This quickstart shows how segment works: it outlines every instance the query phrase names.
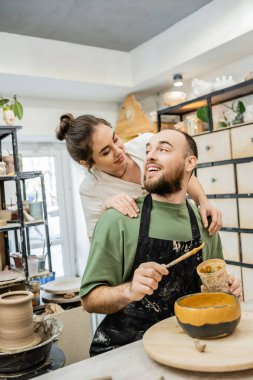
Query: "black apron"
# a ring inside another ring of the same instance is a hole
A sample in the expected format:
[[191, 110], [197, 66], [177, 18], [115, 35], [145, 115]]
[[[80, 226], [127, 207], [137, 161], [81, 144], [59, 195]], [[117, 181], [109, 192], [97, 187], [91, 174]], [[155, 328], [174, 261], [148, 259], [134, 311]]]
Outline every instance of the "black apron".
[[[196, 269], [197, 265], [203, 261], [202, 256], [202, 250], [180, 263], [169, 269], [169, 275], [164, 275], [157, 288], [151, 296], [145, 296], [142, 300], [131, 303], [121, 310], [112, 314], [108, 314], [98, 327], [95, 333], [90, 349], [90, 355], [93, 356], [141, 339], [146, 330], [154, 324], [164, 319], [174, 315], [174, 304], [177, 299], [182, 296], [200, 291], [200, 281]], [[150, 218], [152, 207], [152, 199], [151, 195], [147, 195], [144, 200], [142, 209], [138, 243], [135, 258], [131, 272], [126, 282], [132, 280], [134, 272], [141, 263], [153, 261], [162, 264], [166, 264], [172, 261], [201, 244], [201, 237], [196, 217], [188, 201], [186, 202], [190, 220], [192, 232], [192, 240], [179, 242], [175, 241], [152, 238], [148, 236], [149, 232]]]

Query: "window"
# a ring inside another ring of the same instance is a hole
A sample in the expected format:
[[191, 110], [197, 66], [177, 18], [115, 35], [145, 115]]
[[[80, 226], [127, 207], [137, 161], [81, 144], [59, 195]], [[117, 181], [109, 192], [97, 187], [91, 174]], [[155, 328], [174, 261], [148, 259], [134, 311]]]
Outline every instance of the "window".
[[[48, 220], [49, 232], [51, 247], [51, 253], [52, 267], [55, 272], [57, 277], [65, 275], [72, 276], [76, 274], [75, 263], [75, 256], [68, 253], [74, 252], [73, 223], [73, 212], [68, 206], [71, 201], [71, 189], [64, 186], [69, 175], [68, 157], [64, 157], [66, 153], [59, 144], [47, 143], [21, 143], [18, 151], [22, 154], [22, 171], [42, 171], [44, 175]], [[29, 228], [30, 246], [30, 253], [38, 255], [45, 254], [45, 229], [43, 225]], [[26, 198], [30, 201], [34, 200], [35, 196], [41, 197], [40, 186], [40, 178], [36, 178], [26, 181]]]

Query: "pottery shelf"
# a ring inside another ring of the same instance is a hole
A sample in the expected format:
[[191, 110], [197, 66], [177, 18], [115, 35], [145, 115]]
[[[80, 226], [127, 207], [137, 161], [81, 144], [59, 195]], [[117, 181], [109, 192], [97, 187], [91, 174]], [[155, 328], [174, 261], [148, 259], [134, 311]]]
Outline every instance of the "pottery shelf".
[[22, 180], [30, 179], [38, 177], [42, 175], [42, 172], [40, 171], [37, 171], [33, 172], [20, 172], [20, 174], [18, 178], [17, 175], [1, 175], [0, 177], [0, 181], [6, 181], [15, 180], [19, 178]]
[[39, 177], [43, 174], [42, 173], [41, 171], [33, 171], [35, 172], [29, 171], [31, 172], [22, 172], [20, 173], [20, 177], [22, 180], [34, 178]]
[[165, 107], [157, 111], [158, 123], [158, 127], [160, 131], [159, 125], [161, 122], [161, 115], [181, 115], [196, 111], [200, 107], [206, 106], [211, 107], [229, 101], [242, 97], [253, 94], [253, 79], [213, 92], [173, 106], [169, 107]]
[[[7, 223], [7, 225], [5, 226], [0, 226], [0, 232], [7, 231], [16, 230], [20, 228], [21, 227], [21, 223], [16, 222], [14, 223]], [[32, 227], [45, 224], [45, 220], [44, 219], [42, 220], [37, 220], [29, 222], [26, 222], [24, 223], [25, 227]]]
[[[20, 275], [20, 279], [14, 280], [10, 283], [18, 283], [25, 280], [27, 283], [29, 279], [28, 262], [27, 258], [31, 253], [29, 228], [44, 225], [45, 237], [45, 246], [47, 254], [49, 272], [52, 272], [50, 241], [48, 223], [47, 209], [45, 193], [44, 174], [40, 171], [31, 171], [21, 172], [19, 164], [18, 153], [17, 132], [23, 128], [20, 126], [13, 126], [9, 127], [0, 125], [0, 162], [2, 159], [2, 140], [7, 137], [11, 138], [14, 169], [14, 175], [0, 175], [0, 208], [4, 210], [6, 205], [5, 198], [5, 188], [4, 183], [7, 181], [13, 181], [16, 187], [17, 205], [17, 219], [12, 222], [10, 221], [4, 226], [0, 226], [0, 240], [1, 246], [0, 259], [0, 271], [3, 270], [6, 265], [10, 268], [10, 263], [9, 240], [11, 236], [16, 248], [16, 251], [21, 253], [23, 258], [24, 266]], [[26, 198], [26, 181], [39, 177], [42, 197], [43, 219], [38, 219], [28, 222], [25, 219], [23, 206], [23, 202]], [[14, 236], [9, 234], [11, 231]], [[0, 280], [0, 288], [2, 283]]]
[[[252, 121], [238, 124], [225, 127], [222, 129], [229, 129], [236, 128], [242, 126], [252, 125], [253, 123], [253, 119]], [[199, 132], [195, 135], [202, 135], [209, 134], [210, 132], [210, 130], [206, 130], [208, 131]], [[211, 131], [214, 133], [214, 132], [218, 132], [221, 131], [221, 128], [215, 128]]]
[[20, 228], [21, 226], [21, 224], [19, 223], [7, 223], [7, 225], [5, 226], [0, 226], [0, 232], [7, 231], [16, 230]]
[[1, 175], [0, 177], [0, 181], [8, 181], [17, 179], [17, 176], [16, 175], [12, 176], [6, 175]]
[[238, 101], [242, 98], [249, 95], [246, 104], [252, 104], [253, 88], [253, 79], [237, 84], [170, 107], [163, 108], [157, 111], [158, 131], [163, 130], [163, 117], [178, 116], [179, 121], [184, 121], [187, 115], [197, 111], [198, 107], [207, 106], [209, 123], [208, 130], [193, 135], [198, 147], [199, 154], [198, 163], [195, 172], [201, 183], [207, 196], [213, 205], [223, 213], [223, 227], [220, 233], [223, 249], [224, 257], [231, 273], [241, 278], [244, 290], [244, 301], [252, 298], [253, 286], [252, 280], [253, 268], [252, 246], [253, 242], [253, 221], [252, 217], [253, 201], [253, 121], [248, 121], [243, 123], [221, 128], [214, 128], [213, 115], [217, 116], [217, 106], [229, 101]]
[[25, 226], [27, 227], [31, 227], [39, 225], [43, 225], [45, 222], [45, 220], [43, 219], [39, 220], [37, 220], [29, 222], [25, 222]]
[[0, 281], [0, 291], [3, 289], [8, 288], [11, 286], [17, 286], [25, 284], [25, 280], [26, 280], [24, 273], [24, 271], [17, 270], [16, 268], [11, 268], [10, 271], [11, 272], [15, 273], [17, 275], [15, 279], [11, 280], [4, 281]]
[[0, 125], [0, 138], [1, 140], [6, 137], [10, 135], [10, 133], [15, 132], [18, 130], [22, 129], [22, 126], [15, 126], [9, 127]]

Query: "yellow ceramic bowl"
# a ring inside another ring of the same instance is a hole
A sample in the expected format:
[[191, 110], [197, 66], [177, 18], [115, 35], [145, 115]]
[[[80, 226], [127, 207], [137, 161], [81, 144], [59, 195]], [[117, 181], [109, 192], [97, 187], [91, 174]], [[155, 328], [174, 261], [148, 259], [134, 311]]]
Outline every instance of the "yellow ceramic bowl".
[[194, 338], [208, 338], [212, 339], [217, 338], [231, 334], [239, 323], [241, 314], [240, 304], [237, 298], [233, 295], [222, 293], [198, 293], [185, 296], [178, 299], [175, 303], [175, 312], [179, 325], [185, 330], [187, 334]]

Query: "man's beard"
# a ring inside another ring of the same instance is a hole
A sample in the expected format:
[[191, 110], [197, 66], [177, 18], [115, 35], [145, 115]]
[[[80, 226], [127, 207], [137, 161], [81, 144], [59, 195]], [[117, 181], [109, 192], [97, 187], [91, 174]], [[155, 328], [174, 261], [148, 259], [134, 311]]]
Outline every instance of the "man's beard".
[[169, 195], [179, 192], [182, 188], [182, 182], [184, 175], [184, 168], [181, 164], [173, 173], [165, 174], [164, 174], [159, 178], [157, 180], [151, 179], [147, 179], [145, 174], [144, 181], [144, 185], [146, 190], [150, 193], [162, 195], [168, 194]]

